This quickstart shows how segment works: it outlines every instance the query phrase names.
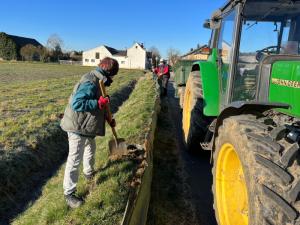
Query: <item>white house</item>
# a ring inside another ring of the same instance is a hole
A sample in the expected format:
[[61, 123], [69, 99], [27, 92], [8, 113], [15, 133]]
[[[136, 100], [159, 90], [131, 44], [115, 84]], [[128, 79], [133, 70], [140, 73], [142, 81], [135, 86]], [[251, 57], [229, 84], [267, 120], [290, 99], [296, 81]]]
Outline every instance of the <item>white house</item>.
[[110, 57], [116, 59], [119, 63], [120, 68], [135, 69], [147, 69], [151, 68], [151, 52], [147, 52], [143, 45], [138, 43], [135, 43], [132, 47], [127, 49], [128, 50], [117, 50], [113, 48], [103, 45], [93, 49], [88, 50], [83, 52], [83, 65], [86, 66], [95, 66], [99, 64], [100, 60], [106, 57]]

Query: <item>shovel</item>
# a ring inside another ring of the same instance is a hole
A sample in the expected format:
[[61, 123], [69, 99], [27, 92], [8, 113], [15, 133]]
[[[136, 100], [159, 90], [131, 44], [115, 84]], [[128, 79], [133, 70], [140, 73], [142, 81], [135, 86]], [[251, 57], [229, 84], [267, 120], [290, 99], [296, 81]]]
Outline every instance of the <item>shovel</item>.
[[[109, 141], [109, 154], [112, 155], [126, 155], [128, 151], [127, 145], [124, 138], [118, 138], [116, 131], [114, 127], [111, 127], [114, 139], [113, 137], [113, 139]], [[99, 83], [101, 91], [102, 96], [105, 97], [107, 96], [106, 90], [104, 84], [102, 80], [98, 82]], [[112, 121], [112, 115], [110, 110], [110, 106], [108, 103], [106, 106], [107, 117], [107, 121]]]

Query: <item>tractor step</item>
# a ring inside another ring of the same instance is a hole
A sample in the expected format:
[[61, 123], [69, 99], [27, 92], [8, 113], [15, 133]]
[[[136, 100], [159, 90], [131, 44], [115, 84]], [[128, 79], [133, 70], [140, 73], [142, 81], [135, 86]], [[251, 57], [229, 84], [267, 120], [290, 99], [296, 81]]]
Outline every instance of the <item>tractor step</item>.
[[201, 142], [200, 145], [203, 150], [212, 150], [212, 143], [210, 142]]

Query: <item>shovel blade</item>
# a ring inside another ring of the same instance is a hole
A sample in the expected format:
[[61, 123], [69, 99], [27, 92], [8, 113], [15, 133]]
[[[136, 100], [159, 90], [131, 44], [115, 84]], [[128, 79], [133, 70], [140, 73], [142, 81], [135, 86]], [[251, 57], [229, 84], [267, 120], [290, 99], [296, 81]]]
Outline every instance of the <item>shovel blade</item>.
[[110, 155], [123, 155], [127, 154], [128, 151], [126, 141], [125, 143], [125, 139], [121, 138], [117, 138], [117, 144], [115, 139], [110, 140], [109, 143], [109, 151]]

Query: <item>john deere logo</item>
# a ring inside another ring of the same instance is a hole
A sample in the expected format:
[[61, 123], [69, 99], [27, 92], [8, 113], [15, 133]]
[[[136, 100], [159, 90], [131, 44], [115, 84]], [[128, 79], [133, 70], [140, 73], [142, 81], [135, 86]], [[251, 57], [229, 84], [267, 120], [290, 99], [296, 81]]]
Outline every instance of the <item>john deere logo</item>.
[[272, 78], [272, 83], [277, 85], [289, 87], [296, 88], [300, 88], [300, 82], [298, 81], [284, 80], [282, 79]]

